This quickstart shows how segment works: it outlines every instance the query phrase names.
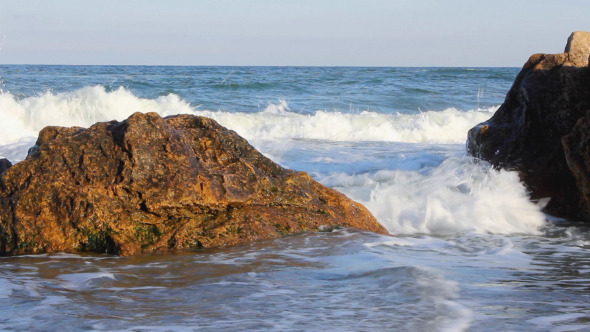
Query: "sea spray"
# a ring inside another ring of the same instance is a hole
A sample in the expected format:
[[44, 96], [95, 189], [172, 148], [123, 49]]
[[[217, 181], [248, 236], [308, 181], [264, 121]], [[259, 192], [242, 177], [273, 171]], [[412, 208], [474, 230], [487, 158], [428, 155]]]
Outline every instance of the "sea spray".
[[497, 108], [493, 108], [483, 111], [461, 111], [452, 108], [439, 112], [430, 111], [417, 114], [384, 114], [366, 111], [356, 114], [319, 110], [312, 114], [301, 114], [284, 110], [278, 113], [275, 106], [269, 111], [250, 113], [236, 113], [200, 111], [197, 114], [213, 118], [247, 138], [270, 139], [281, 139], [285, 138], [313, 140], [348, 141], [378, 141], [424, 143], [463, 143], [466, 137], [465, 133], [471, 124], [489, 118]]
[[297, 139], [343, 141], [375, 141], [441, 143], [464, 143], [468, 128], [490, 117], [497, 108], [493, 107], [485, 110], [460, 111], [452, 107], [439, 112], [427, 111], [416, 114], [386, 114], [366, 111], [356, 114], [319, 110], [311, 114], [302, 114], [292, 111], [286, 101], [280, 100], [277, 104], [271, 103], [261, 112], [237, 112], [201, 110], [193, 106], [175, 94], [169, 94], [153, 99], [137, 98], [132, 92], [122, 87], [109, 92], [102, 85], [85, 87], [75, 91], [59, 93], [46, 92], [41, 95], [18, 99], [8, 91], [0, 95], [0, 115], [4, 120], [0, 125], [0, 129], [4, 134], [0, 139], [0, 145], [18, 142], [21, 137], [36, 136], [43, 127], [51, 125], [88, 127], [99, 121], [122, 120], [135, 112], [156, 112], [163, 116], [185, 113], [209, 117], [214, 119], [248, 139]]
[[136, 97], [130, 92], [122, 87], [108, 93], [103, 86], [92, 86], [70, 92], [58, 93], [46, 92], [40, 95], [18, 100], [15, 96], [8, 92], [0, 95], [0, 114], [4, 120], [0, 125], [0, 129], [6, 134], [0, 138], [0, 144], [14, 143], [20, 138], [26, 136], [36, 136], [40, 130], [46, 126], [73, 126], [88, 127], [99, 121], [122, 120], [135, 112], [156, 112], [163, 115], [167, 115], [192, 112], [193, 110], [187, 103], [179, 99], [177, 95], [172, 94], [154, 99], [145, 99]]
[[539, 207], [528, 199], [526, 188], [520, 183], [516, 172], [498, 171], [485, 162], [478, 162], [468, 157], [448, 158], [438, 166], [429, 170], [403, 170], [381, 171], [359, 175], [341, 174], [333, 174], [322, 181], [361, 202], [370, 209], [380, 222], [385, 225], [392, 234], [417, 234], [451, 235], [456, 233], [533, 234], [540, 234], [546, 219]]

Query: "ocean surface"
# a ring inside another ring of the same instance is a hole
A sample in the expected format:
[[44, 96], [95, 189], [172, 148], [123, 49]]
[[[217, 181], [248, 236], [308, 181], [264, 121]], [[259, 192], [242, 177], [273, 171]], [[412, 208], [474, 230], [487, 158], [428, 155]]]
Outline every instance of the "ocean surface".
[[249, 140], [252, 145], [284, 167], [306, 171], [319, 181], [364, 204], [391, 233], [390, 237], [347, 229], [293, 236], [233, 248], [125, 258], [103, 255], [56, 254], [0, 258], [0, 330], [57, 331], [575, 331], [590, 331], [590, 230], [541, 213], [545, 200], [531, 202], [516, 173], [495, 170], [487, 163], [467, 156], [465, 146], [467, 130], [494, 115], [518, 72], [519, 68], [359, 68], [329, 67], [201, 67], [0, 65], [0, 155], [16, 162], [23, 160], [41, 128], [48, 125], [87, 127], [98, 121], [122, 120], [135, 112], [156, 112], [164, 116], [185, 113], [211, 117]]

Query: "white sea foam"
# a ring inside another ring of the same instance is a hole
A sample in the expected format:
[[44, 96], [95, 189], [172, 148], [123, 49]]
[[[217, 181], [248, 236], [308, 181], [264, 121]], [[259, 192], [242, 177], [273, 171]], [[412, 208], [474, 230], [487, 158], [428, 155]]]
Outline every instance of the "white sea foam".
[[516, 233], [539, 234], [541, 227], [545, 225], [545, 215], [540, 211], [541, 207], [530, 201], [525, 186], [519, 182], [517, 173], [492, 169], [487, 163], [477, 163], [466, 157], [464, 158], [449, 158], [430, 172], [391, 170], [359, 175], [343, 174], [333, 174], [320, 180], [324, 183], [341, 191], [364, 204], [392, 234], [413, 234], [418, 233], [444, 235], [464, 232], [475, 233], [512, 234]]
[[213, 118], [225, 126], [236, 131], [247, 139], [312, 139], [338, 141], [383, 141], [417, 143], [465, 143], [467, 131], [476, 124], [486, 120], [492, 115], [496, 108], [492, 108], [484, 111], [462, 111], [452, 108], [441, 111], [430, 111], [417, 114], [385, 114], [366, 111], [356, 114], [319, 110], [312, 114], [300, 114], [291, 112], [285, 102], [281, 101], [278, 105], [272, 104], [263, 111], [256, 113], [236, 113], [201, 111], [196, 114]]
[[292, 111], [284, 100], [270, 105], [263, 111], [226, 112], [222, 110], [200, 110], [174, 94], [152, 99], [139, 98], [123, 87], [109, 92], [102, 86], [92, 86], [69, 92], [59, 93], [47, 92], [37, 96], [19, 99], [9, 92], [0, 92], [0, 115], [3, 120], [0, 124], [0, 131], [4, 134], [0, 138], [0, 145], [14, 144], [24, 137], [35, 137], [42, 128], [49, 125], [87, 127], [98, 121], [122, 120], [135, 112], [156, 112], [164, 116], [182, 113], [194, 114], [210, 117], [248, 139], [278, 139], [282, 138], [313, 139], [340, 141], [386, 141], [440, 143], [461, 143], [465, 141], [467, 131], [474, 125], [489, 118], [496, 108], [480, 111], [461, 111], [451, 108], [439, 112], [429, 111], [416, 114], [385, 114], [370, 112], [363, 112], [356, 114], [319, 110], [312, 114], [300, 114]]
[[[539, 328], [543, 328], [545, 329], [553, 327], [552, 331], [580, 331], [585, 330], [589, 327], [586, 325], [580, 325], [574, 323], [581, 323], [580, 319], [581, 320], [586, 319], [588, 316], [584, 313], [566, 313], [547, 317], [538, 317], [526, 321], [535, 325]], [[560, 323], [567, 322], [572, 320], [574, 324], [556, 327], [553, 325]]]
[[0, 141], [1, 145], [18, 142], [22, 137], [36, 136], [43, 127], [52, 125], [63, 126], [76, 126], [87, 127], [99, 121], [121, 120], [136, 112], [155, 112], [165, 115], [193, 112], [190, 105], [173, 94], [155, 99], [143, 99], [137, 97], [123, 87], [108, 93], [103, 86], [94, 86], [80, 89], [75, 91], [56, 94], [49, 92], [34, 97], [30, 97], [19, 100], [9, 92], [0, 93], [0, 115], [3, 120], [0, 124], [0, 129], [3, 133]]
[[11, 295], [14, 290], [19, 290], [23, 288], [22, 286], [13, 283], [9, 280], [4, 278], [0, 278], [0, 299], [7, 298]]
[[446, 279], [437, 275], [433, 274], [426, 278], [420, 278], [416, 280], [417, 284], [424, 292], [423, 299], [434, 304], [435, 312], [436, 316], [426, 323], [428, 330], [433, 331], [465, 331], [470, 327], [473, 319], [473, 312], [458, 301], [460, 290], [459, 284], [455, 281]]
[[79, 273], [63, 274], [58, 276], [57, 278], [63, 281], [62, 284], [63, 287], [68, 289], [77, 290], [92, 286], [91, 285], [93, 280], [97, 280], [105, 278], [115, 280], [114, 274], [109, 272], [90, 272], [86, 273]]

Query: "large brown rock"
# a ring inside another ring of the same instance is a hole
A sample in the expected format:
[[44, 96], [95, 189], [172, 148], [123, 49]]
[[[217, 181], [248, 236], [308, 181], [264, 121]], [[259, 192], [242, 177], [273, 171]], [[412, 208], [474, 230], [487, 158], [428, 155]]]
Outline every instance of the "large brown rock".
[[229, 246], [260, 239], [274, 238], [300, 232], [322, 230], [338, 226], [351, 227], [381, 233], [388, 233], [363, 206], [313, 180], [308, 174], [285, 169], [265, 157], [234, 132], [226, 129], [210, 119], [188, 115], [181, 115], [163, 118], [154, 113], [136, 113], [123, 122], [98, 123], [87, 129], [75, 128], [47, 127], [40, 132], [36, 145], [25, 160], [7, 169], [0, 178], [0, 255], [87, 251], [114, 253], [124, 255], [184, 249]]
[[491, 119], [469, 130], [467, 147], [470, 154], [491, 162], [495, 166], [518, 171], [530, 191], [532, 199], [551, 198], [545, 210], [552, 214], [570, 219], [590, 221], [590, 176], [588, 124], [590, 113], [590, 69], [587, 64], [590, 53], [590, 32], [575, 32], [570, 36], [564, 54], [536, 54], [531, 57], [518, 75], [504, 102]]

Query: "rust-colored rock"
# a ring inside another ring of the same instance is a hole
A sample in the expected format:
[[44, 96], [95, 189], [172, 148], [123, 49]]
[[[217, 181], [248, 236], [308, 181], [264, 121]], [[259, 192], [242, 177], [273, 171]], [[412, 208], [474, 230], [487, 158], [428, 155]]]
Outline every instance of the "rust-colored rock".
[[532, 199], [551, 197], [545, 211], [554, 215], [575, 220], [582, 220], [590, 222], [590, 176], [588, 124], [590, 113], [590, 69], [587, 64], [590, 53], [590, 32], [574, 32], [569, 38], [564, 54], [536, 54], [531, 57], [518, 75], [503, 104], [491, 119], [471, 129], [468, 136], [468, 152], [475, 156], [491, 162], [495, 166], [519, 171], [523, 181], [530, 190]]
[[229, 246], [260, 239], [275, 238], [294, 233], [327, 229], [338, 226], [351, 227], [381, 233], [388, 233], [363, 206], [313, 180], [308, 174], [285, 169], [265, 157], [234, 132], [224, 128], [211, 119], [187, 115], [181, 115], [163, 118], [154, 113], [136, 113], [123, 122], [98, 123], [87, 129], [75, 128], [47, 127], [41, 131], [36, 145], [25, 160], [7, 169], [2, 175], [0, 182], [0, 255], [86, 251], [114, 253], [124, 255], [185, 249]]

